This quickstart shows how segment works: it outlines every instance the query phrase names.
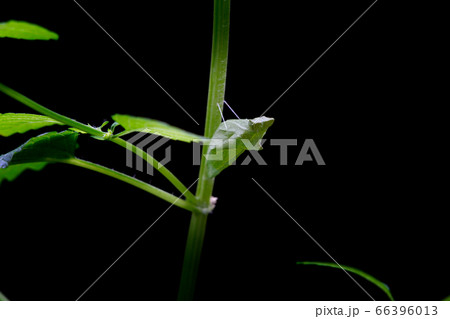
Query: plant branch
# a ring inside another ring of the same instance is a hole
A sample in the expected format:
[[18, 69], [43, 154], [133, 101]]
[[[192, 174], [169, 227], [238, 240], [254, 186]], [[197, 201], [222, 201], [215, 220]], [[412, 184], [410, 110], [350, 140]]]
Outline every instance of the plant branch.
[[198, 211], [194, 204], [173, 195], [165, 191], [127, 175], [113, 170], [103, 166], [91, 162], [76, 158], [58, 161], [59, 162], [73, 165], [87, 169], [109, 176], [129, 184], [145, 191], [170, 203], [181, 208], [191, 211]]
[[2, 92], [14, 99], [20, 102], [29, 107], [37, 112], [47, 116], [51, 118], [69, 126], [75, 128], [92, 135], [97, 136], [103, 136], [105, 133], [98, 129], [84, 124], [79, 122], [60, 114], [53, 111], [37, 103], [16, 91], [12, 89], [1, 83], [0, 84], [0, 92]]
[[[38, 112], [62, 123], [97, 137], [105, 137], [107, 133], [101, 131], [101, 129], [94, 128], [55, 112], [43, 106], [12, 89], [0, 83], [0, 91]], [[139, 149], [135, 146], [119, 138], [115, 138], [111, 139], [105, 139], [111, 141], [130, 150], [138, 156], [144, 159], [170, 181], [190, 202], [195, 203], [197, 202], [196, 198], [179, 179], [174, 176], [168, 169], [148, 154], [144, 155], [143, 151]]]
[[165, 177], [185, 196], [187, 200], [195, 204], [197, 201], [197, 199], [180, 180], [163, 165], [158, 162], [158, 161], [148, 154], [144, 154], [143, 150], [139, 149], [134, 145], [120, 138], [114, 138], [110, 140], [110, 141], [127, 149], [134, 153], [138, 156], [142, 158], [161, 173]]
[[[230, 21], [230, 0], [214, 0], [213, 38], [207, 110], [204, 137], [211, 138], [221, 123], [221, 117], [219, 107], [222, 109], [225, 92], [226, 76], [228, 56], [228, 48]], [[207, 214], [193, 212], [191, 218], [185, 253], [178, 297], [179, 300], [193, 300], [196, 282], [207, 221]], [[196, 194], [199, 201], [199, 205], [206, 211], [211, 211], [211, 199], [214, 183], [214, 179], [208, 178], [206, 170], [206, 157], [203, 156], [200, 169], [199, 178], [199, 183]], [[207, 148], [204, 146], [202, 155], [206, 154]]]

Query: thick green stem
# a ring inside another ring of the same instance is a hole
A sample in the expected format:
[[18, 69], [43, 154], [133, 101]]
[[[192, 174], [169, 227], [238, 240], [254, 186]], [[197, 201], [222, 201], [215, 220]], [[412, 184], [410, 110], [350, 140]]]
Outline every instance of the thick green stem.
[[[213, 40], [207, 109], [204, 137], [211, 138], [221, 122], [221, 117], [219, 107], [222, 109], [225, 92], [226, 76], [228, 56], [229, 28], [230, 28], [230, 0], [214, 0]], [[206, 226], [207, 215], [193, 212], [192, 214], [186, 246], [178, 298], [180, 300], [193, 300], [195, 288]], [[214, 179], [208, 178], [206, 172], [206, 165], [205, 156], [203, 156], [199, 176], [199, 182], [196, 194], [201, 207], [208, 211], [211, 206], [211, 199], [214, 183]], [[206, 146], [203, 150], [203, 155], [206, 155]]]
[[73, 165], [94, 171], [114, 178], [120, 180], [145, 191], [162, 199], [174, 205], [190, 211], [198, 211], [194, 204], [177, 197], [158, 188], [127, 175], [113, 170], [97, 164], [76, 158], [71, 159], [63, 160], [59, 161], [59, 162]]
[[192, 213], [189, 230], [188, 238], [186, 246], [182, 273], [179, 292], [178, 296], [178, 300], [188, 301], [194, 299], [194, 294], [196, 282], [205, 233], [206, 229], [207, 215], [200, 213]]
[[[228, 59], [229, 27], [230, 29], [230, 0], [214, 0], [214, 7], [213, 36], [212, 51], [207, 108], [204, 137], [211, 138], [221, 123], [221, 110], [223, 110], [223, 103], [225, 95], [226, 75]], [[200, 172], [199, 185], [197, 189], [197, 197], [205, 204], [209, 205], [210, 198], [212, 193], [214, 183], [214, 179], [207, 178], [206, 169], [206, 154], [207, 148], [204, 146]]]

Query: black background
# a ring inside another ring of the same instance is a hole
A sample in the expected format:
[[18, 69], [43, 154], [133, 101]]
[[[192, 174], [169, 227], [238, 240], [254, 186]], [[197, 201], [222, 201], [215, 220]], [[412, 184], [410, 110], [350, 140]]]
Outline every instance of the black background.
[[[220, 198], [216, 209], [209, 219], [196, 295], [197, 300], [367, 300], [371, 299], [340, 270], [295, 265], [297, 260], [332, 261], [254, 182], [253, 177], [341, 264], [360, 268], [389, 284], [396, 300], [439, 300], [450, 294], [448, 267], [448, 203], [445, 106], [444, 89], [446, 69], [441, 58], [445, 27], [438, 8], [379, 1], [266, 114], [277, 119], [265, 137], [297, 139], [300, 145], [289, 148], [289, 165], [279, 166], [279, 148], [267, 144], [261, 154], [269, 166], [238, 166], [227, 169], [217, 178], [214, 195]], [[18, 1], [1, 7], [0, 22], [12, 19], [34, 22], [59, 33], [61, 40], [47, 42], [0, 39], [0, 81], [57, 112], [97, 126], [117, 112], [155, 118], [200, 134], [204, 123], [210, 58], [213, 1], [156, 1], [144, 6], [143, 2], [78, 1], [201, 125], [197, 125], [72, 1]], [[76, 300], [170, 205], [113, 179], [73, 167], [53, 165], [38, 173], [27, 172], [13, 183], [4, 182], [0, 190], [1, 237], [0, 290], [13, 300]], [[226, 99], [242, 119], [258, 116], [368, 8], [372, 1], [346, 1], [261, 2], [233, 1]], [[85, 294], [81, 300], [173, 300], [176, 296], [190, 214], [173, 207]], [[177, 193], [159, 176], [150, 177], [125, 166], [125, 151], [116, 146], [82, 136], [77, 156], [117, 169]], [[198, 167], [192, 165], [192, 146], [173, 141], [170, 168], [188, 186], [197, 178]], [[310, 162], [298, 167], [294, 164], [305, 138], [314, 140], [326, 163], [324, 167]], [[10, 150], [41, 131], [0, 139], [0, 154]], [[0, 94], [0, 112], [28, 112], [28, 108]], [[387, 297], [370, 283], [355, 277], [377, 301]], [[234, 116], [225, 109], [226, 119]]]

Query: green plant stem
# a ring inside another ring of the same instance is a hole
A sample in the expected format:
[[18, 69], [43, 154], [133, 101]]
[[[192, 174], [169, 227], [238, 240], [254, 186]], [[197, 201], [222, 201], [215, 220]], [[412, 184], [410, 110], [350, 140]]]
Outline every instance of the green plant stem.
[[[229, 30], [230, 26], [230, 0], [214, 0], [214, 7], [213, 37], [208, 96], [207, 107], [204, 136], [208, 138], [211, 138], [221, 123], [221, 112], [223, 109], [223, 103], [225, 95], [226, 75], [227, 71], [228, 55]], [[206, 160], [205, 156], [208, 149], [204, 146], [199, 178], [199, 185], [197, 189], [197, 196], [204, 204], [209, 205], [210, 198], [213, 190], [214, 180], [207, 177], [206, 170]]]
[[100, 130], [84, 124], [62, 115], [51, 110], [37, 103], [16, 91], [12, 89], [1, 83], [0, 84], [0, 91], [29, 107], [37, 112], [47, 116], [53, 119], [69, 126], [80, 130], [92, 135], [97, 136], [103, 136], [105, 133]]
[[[211, 138], [221, 123], [221, 118], [219, 107], [222, 109], [225, 92], [226, 76], [228, 56], [229, 29], [230, 27], [230, 0], [214, 0], [213, 39], [207, 108], [204, 137]], [[196, 282], [207, 221], [207, 214], [193, 212], [191, 218], [185, 253], [178, 297], [179, 300], [193, 300]], [[196, 193], [200, 206], [207, 211], [211, 210], [211, 199], [214, 183], [214, 179], [208, 178], [206, 173], [206, 158], [203, 156], [200, 169], [199, 178], [199, 182]], [[202, 155], [206, 154], [207, 148], [204, 146]]]
[[76, 158], [64, 160], [59, 161], [59, 162], [73, 165], [94, 171], [114, 178], [129, 184], [145, 191], [170, 203], [181, 208], [191, 211], [198, 211], [195, 205], [189, 202], [164, 191], [158, 188], [122, 173], [113, 170], [97, 164]]
[[138, 156], [142, 158], [161, 173], [165, 177], [185, 196], [187, 200], [195, 204], [197, 200], [194, 194], [192, 194], [184, 184], [172, 173], [163, 165], [158, 162], [158, 161], [148, 154], [144, 154], [142, 150], [138, 148], [134, 145], [120, 138], [114, 138], [110, 140], [110, 141], [127, 149], [130, 150]]
[[196, 282], [205, 233], [206, 229], [207, 215], [200, 213], [196, 213], [192, 212], [189, 229], [188, 238], [186, 245], [180, 287], [178, 295], [178, 300], [187, 301], [194, 299], [194, 295]]

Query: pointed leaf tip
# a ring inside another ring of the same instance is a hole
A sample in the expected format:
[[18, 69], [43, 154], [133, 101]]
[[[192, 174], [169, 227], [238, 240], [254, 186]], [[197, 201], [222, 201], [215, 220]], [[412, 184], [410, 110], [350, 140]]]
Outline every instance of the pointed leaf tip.
[[38, 25], [23, 21], [9, 20], [11, 21], [0, 23], [0, 38], [6, 37], [11, 38], [17, 39], [34, 40], [58, 40], [59, 36], [58, 34]]
[[145, 132], [165, 137], [174, 140], [186, 142], [188, 143], [201, 141], [206, 139], [205, 137], [189, 132], [161, 121], [156, 120], [147, 118], [120, 114], [116, 114], [112, 116], [114, 121], [118, 123], [125, 128], [125, 131], [118, 134], [117, 136], [120, 136], [134, 132]]
[[40, 129], [40, 128], [53, 125], [64, 125], [64, 124], [46, 116], [38, 115], [34, 114], [18, 113], [7, 113], [3, 114], [0, 114], [0, 136], [7, 137], [17, 133], [24, 133], [30, 130]]
[[321, 266], [340, 269], [344, 269], [344, 270], [358, 275], [367, 280], [378, 287], [379, 288], [388, 296], [391, 301], [395, 301], [390, 291], [390, 289], [388, 285], [377, 279], [371, 275], [359, 269], [352, 267], [341, 265], [335, 264], [337, 263], [321, 262], [310, 262], [306, 261], [304, 262], [297, 262], [297, 264], [302, 265], [308, 265]]

